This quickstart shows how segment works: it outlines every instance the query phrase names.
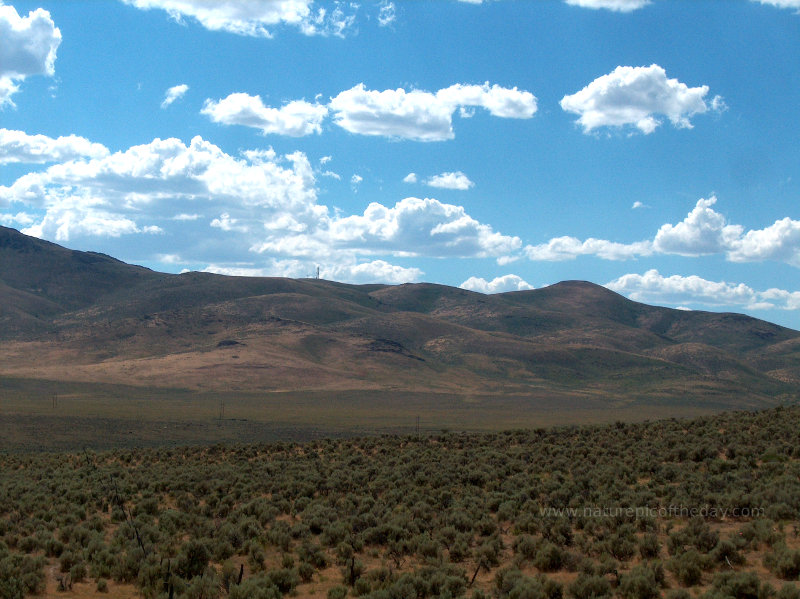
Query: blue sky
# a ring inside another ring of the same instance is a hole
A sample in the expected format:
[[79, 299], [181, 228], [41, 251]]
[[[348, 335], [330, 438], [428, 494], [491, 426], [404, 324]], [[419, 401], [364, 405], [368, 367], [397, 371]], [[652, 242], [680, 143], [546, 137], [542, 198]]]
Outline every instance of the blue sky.
[[203, 0], [11, 1], [0, 2], [0, 223], [72, 248], [99, 251], [162, 271], [205, 270], [229, 274], [304, 277], [319, 267], [323, 278], [355, 283], [432, 281], [487, 292], [535, 288], [569, 279], [593, 280], [636, 300], [675, 307], [742, 312], [800, 329], [800, 118], [800, 0], [525, 0], [325, 3], [308, 0]]

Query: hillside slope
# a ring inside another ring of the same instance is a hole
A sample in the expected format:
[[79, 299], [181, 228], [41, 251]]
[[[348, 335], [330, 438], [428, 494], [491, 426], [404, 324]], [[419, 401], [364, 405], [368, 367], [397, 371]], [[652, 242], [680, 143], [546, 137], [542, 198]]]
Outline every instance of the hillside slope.
[[569, 281], [541, 289], [488, 296], [448, 286], [425, 284], [351, 286], [324, 280], [232, 277], [204, 273], [162, 274], [99, 254], [74, 251], [0, 227], [0, 376], [170, 387], [254, 391], [317, 390], [383, 390], [491, 395], [565, 393], [580, 397], [606, 397], [614, 401], [712, 401], [736, 407], [755, 407], [798, 396], [800, 389], [800, 332], [742, 315], [681, 311], [635, 303], [605, 288], [587, 282]]

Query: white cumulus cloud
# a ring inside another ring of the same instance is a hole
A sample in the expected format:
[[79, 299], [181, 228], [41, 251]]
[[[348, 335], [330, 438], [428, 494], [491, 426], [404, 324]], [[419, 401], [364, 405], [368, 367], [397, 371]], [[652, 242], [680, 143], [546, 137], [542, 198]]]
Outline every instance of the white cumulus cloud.
[[779, 260], [800, 268], [800, 222], [786, 217], [761, 230], [749, 230], [733, 242], [727, 250], [728, 259], [735, 262], [745, 262], [769, 260]]
[[40, 8], [30, 12], [26, 17], [21, 17], [13, 6], [4, 5], [0, 1], [0, 110], [6, 105], [14, 106], [10, 96], [18, 91], [19, 85], [26, 77], [34, 75], [53, 75], [57, 51], [62, 39], [60, 30], [56, 27], [48, 11]]
[[494, 116], [505, 118], [531, 118], [536, 112], [537, 102], [532, 93], [514, 88], [504, 88], [497, 85], [466, 85], [458, 84], [442, 89], [435, 93], [419, 90], [407, 91], [401, 88], [381, 91], [368, 90], [363, 83], [338, 94], [329, 104], [335, 123], [351, 133], [419, 141], [440, 141], [453, 139], [452, 116], [459, 107], [484, 107]]
[[761, 4], [773, 6], [782, 9], [794, 9], [800, 12], [800, 0], [752, 0], [752, 1], [761, 3]]
[[321, 132], [321, 124], [329, 112], [327, 107], [302, 100], [292, 101], [278, 108], [265, 106], [260, 96], [254, 96], [244, 93], [233, 93], [218, 101], [207, 99], [201, 112], [206, 115], [214, 122], [229, 125], [241, 125], [260, 129], [264, 135], [274, 134], [299, 137]]
[[29, 164], [67, 161], [82, 158], [101, 158], [110, 154], [107, 148], [101, 144], [91, 142], [85, 138], [73, 135], [52, 138], [44, 135], [30, 135], [22, 131], [4, 129], [0, 129], [0, 164], [17, 163], [24, 163]]
[[525, 119], [533, 117], [537, 109], [537, 99], [529, 92], [487, 84], [477, 85], [456, 84], [435, 93], [417, 90], [406, 91], [402, 89], [378, 91], [368, 90], [363, 83], [338, 94], [326, 105], [299, 100], [291, 101], [279, 108], [265, 106], [261, 97], [238, 92], [219, 100], [207, 99], [201, 112], [217, 123], [242, 125], [260, 129], [265, 134], [273, 133], [298, 137], [321, 132], [322, 121], [331, 113], [335, 124], [352, 133], [420, 141], [441, 141], [453, 138], [452, 118], [457, 109], [464, 117], [466, 110], [482, 107], [495, 117]]
[[663, 276], [654, 268], [642, 274], [626, 274], [606, 284], [609, 289], [625, 295], [636, 301], [671, 305], [696, 304], [704, 306], [742, 308], [753, 310], [762, 309], [776, 309], [795, 310], [800, 309], [800, 292], [773, 288], [758, 292], [744, 283], [731, 283], [723, 281], [711, 281], [695, 275], [685, 276], [677, 275]]
[[101, 209], [94, 209], [88, 205], [76, 206], [69, 206], [63, 204], [48, 211], [43, 220], [24, 229], [23, 233], [37, 237], [48, 237], [60, 242], [66, 242], [71, 238], [84, 236], [107, 237], [118, 237], [131, 234], [140, 233], [154, 234], [164, 232], [160, 227], [153, 225], [140, 227], [132, 220]]
[[269, 259], [266, 266], [245, 265], [237, 264], [232, 265], [210, 264], [202, 271], [233, 276], [281, 277], [304, 278], [315, 276], [317, 267], [320, 267], [320, 278], [355, 284], [376, 283], [398, 284], [419, 281], [424, 273], [419, 268], [398, 266], [382, 260], [377, 260], [362, 262], [348, 257], [339, 262], [324, 261], [319, 263], [301, 260]]
[[161, 104], [161, 108], [164, 109], [166, 108], [177, 100], [183, 97], [188, 90], [189, 86], [185, 84], [179, 84], [168, 89], [165, 94], [165, 97]]
[[658, 252], [691, 256], [722, 253], [729, 260], [735, 262], [749, 262], [769, 260], [782, 261], [800, 268], [800, 222], [786, 217], [762, 229], [745, 230], [744, 226], [736, 224], [729, 224], [723, 214], [712, 209], [718, 198], [713, 196], [707, 199], [700, 199], [694, 208], [680, 224], [663, 224], [654, 238], [654, 247]]
[[571, 236], [564, 236], [554, 238], [543, 244], [529, 245], [524, 248], [524, 253], [532, 261], [558, 261], [571, 260], [581, 256], [595, 256], [609, 260], [626, 260], [635, 258], [639, 256], [650, 256], [654, 251], [651, 243], [647, 241], [628, 243], [621, 243], [601, 239], [589, 238], [583, 241]]
[[160, 139], [102, 157], [52, 165], [45, 170], [24, 175], [8, 186], [0, 186], [0, 205], [24, 205], [45, 211], [44, 219], [31, 228], [39, 236], [67, 240], [74, 235], [117, 235], [155, 231], [155, 221], [174, 221], [175, 214], [221, 213], [230, 207], [231, 218], [241, 218], [236, 210], [246, 219], [252, 219], [254, 213], [267, 222], [277, 215], [291, 214], [295, 221], [317, 218], [316, 213], [326, 209], [317, 205], [313, 173], [305, 155], [298, 153], [280, 157], [269, 151], [251, 153], [243, 159], [233, 157], [198, 136], [187, 145], [177, 139]]
[[701, 198], [683, 221], [676, 224], [666, 223], [659, 228], [653, 239], [629, 243], [623, 243], [593, 238], [583, 240], [570, 236], [555, 237], [542, 244], [525, 246], [523, 253], [530, 259], [536, 261], [558, 261], [575, 259], [579, 256], [594, 256], [609, 260], [625, 260], [657, 254], [669, 254], [693, 257], [705, 255], [722, 254], [731, 262], [752, 262], [770, 260], [784, 262], [800, 268], [800, 222], [786, 217], [762, 229], [747, 230], [741, 225], [728, 223], [724, 215], [713, 209], [718, 199], [712, 196], [707, 199]]
[[270, 28], [282, 25], [295, 27], [306, 35], [334, 35], [341, 36], [354, 25], [355, 16], [344, 11], [352, 6], [341, 2], [333, 3], [326, 7], [316, 7], [313, 0], [122, 0], [126, 3], [141, 9], [164, 9], [174, 20], [181, 22], [186, 17], [194, 19], [205, 28], [214, 31], [223, 31], [240, 35], [258, 37], [272, 37]]
[[7, 214], [0, 214], [0, 224], [6, 226], [23, 227], [31, 225], [36, 221], [35, 217], [25, 212], [20, 212], [16, 214], [5, 213]]
[[406, 198], [388, 206], [375, 202], [351, 216], [318, 203], [315, 171], [305, 154], [298, 152], [280, 156], [272, 149], [247, 150], [234, 157], [198, 135], [187, 144], [178, 139], [159, 139], [110, 154], [97, 147], [95, 156], [82, 156], [22, 175], [8, 185], [0, 185], [0, 222], [22, 226], [27, 233], [61, 242], [87, 237], [141, 236], [140, 254], [174, 267], [178, 256], [189, 266], [205, 263], [220, 269], [241, 269], [284, 276], [306, 276], [310, 264], [320, 265], [326, 277], [351, 282], [404, 282], [422, 279], [421, 269], [395, 261], [415, 256], [476, 258], [505, 256], [518, 252], [522, 244], [518, 237], [504, 235], [470, 216], [463, 207], [428, 199]]
[[454, 107], [481, 107], [489, 111], [492, 116], [504, 118], [527, 119], [533, 117], [537, 109], [537, 98], [528, 91], [521, 91], [516, 88], [506, 88], [495, 84], [490, 86], [487, 82], [482, 85], [455, 84], [436, 93], [437, 100]]
[[293, 235], [289, 233], [273, 237], [253, 247], [257, 252], [292, 256], [323, 256], [335, 250], [364, 254], [377, 254], [399, 256], [460, 257], [475, 257], [500, 256], [518, 250], [521, 245], [519, 238], [502, 235], [468, 215], [463, 207], [440, 202], [434, 199], [411, 198], [402, 199], [391, 208], [375, 202], [368, 205], [363, 214], [320, 219], [316, 227]]
[[605, 9], [618, 12], [629, 12], [637, 10], [650, 4], [650, 0], [565, 0], [567, 4], [592, 9]]
[[425, 183], [430, 187], [455, 190], [467, 190], [474, 187], [474, 183], [460, 170], [455, 172], [445, 172], [428, 178]]
[[[611, 73], [597, 78], [577, 93], [563, 97], [560, 103], [563, 110], [580, 115], [577, 121], [587, 134], [600, 127], [621, 127], [632, 126], [646, 134], [652, 133], [662, 122], [662, 116], [667, 118], [676, 128], [692, 128], [691, 117], [709, 111], [709, 106], [704, 99], [709, 91], [708, 86], [690, 87], [676, 79], [668, 79], [664, 69], [656, 64], [646, 67], [619, 66]], [[717, 97], [712, 100], [712, 109], [721, 109], [725, 106], [721, 98]]]
[[506, 292], [528, 290], [535, 288], [517, 275], [511, 274], [502, 276], [497, 277], [489, 281], [479, 277], [471, 277], [462, 283], [459, 287], [463, 289], [474, 291], [486, 294], [502, 293]]
[[378, 282], [396, 284], [419, 281], [424, 273], [416, 267], [404, 267], [381, 260], [372, 260], [374, 261], [323, 265], [321, 269], [321, 277], [357, 284]]
[[669, 224], [662, 225], [656, 234], [654, 241], [654, 246], [658, 252], [685, 255], [698, 255], [719, 253], [724, 251], [741, 236], [743, 228], [739, 225], [728, 225], [723, 215], [715, 211], [712, 207], [718, 200], [713, 196], [707, 199], [700, 199], [694, 208], [683, 221], [675, 225]]

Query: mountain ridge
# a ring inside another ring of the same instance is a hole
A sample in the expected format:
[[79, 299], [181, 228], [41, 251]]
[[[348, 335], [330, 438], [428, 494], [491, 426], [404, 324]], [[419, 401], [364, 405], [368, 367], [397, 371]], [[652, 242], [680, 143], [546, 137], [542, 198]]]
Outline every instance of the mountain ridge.
[[102, 254], [71, 250], [0, 226], [0, 376], [190, 388], [271, 391], [280, 389], [395, 390], [495, 394], [542, 392], [602, 394], [614, 400], [729, 397], [731, 407], [780, 401], [800, 396], [800, 332], [741, 314], [675, 310], [636, 302], [587, 281], [565, 281], [545, 288], [491, 295], [430, 283], [394, 285], [354, 285], [314, 279], [232, 277], [208, 273], [167, 274], [128, 264]]

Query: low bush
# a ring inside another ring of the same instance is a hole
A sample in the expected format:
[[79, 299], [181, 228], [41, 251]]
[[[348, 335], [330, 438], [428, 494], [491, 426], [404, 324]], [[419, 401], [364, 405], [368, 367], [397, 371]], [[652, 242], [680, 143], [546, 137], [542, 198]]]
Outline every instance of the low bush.
[[714, 576], [712, 583], [712, 589], [703, 595], [703, 599], [770, 599], [774, 594], [774, 589], [766, 583], [761, 583], [757, 574], [753, 572], [723, 572]]
[[700, 583], [702, 576], [701, 562], [700, 555], [693, 549], [682, 553], [668, 562], [668, 569], [673, 572], [680, 584], [686, 587], [694, 586]]
[[660, 584], [653, 569], [644, 565], [640, 565], [635, 567], [628, 573], [622, 577], [619, 587], [619, 594], [624, 599], [655, 599], [660, 596]]
[[767, 554], [764, 558], [764, 565], [778, 577], [785, 580], [797, 580], [800, 575], [800, 550], [787, 548], [785, 545], [779, 545], [772, 552]]
[[228, 599], [282, 599], [282, 593], [270, 580], [262, 575], [259, 575], [242, 581], [241, 585], [233, 585], [228, 592]]
[[533, 559], [533, 565], [538, 569], [544, 572], [553, 572], [562, 568], [564, 561], [564, 552], [557, 546], [551, 542], [545, 541], [538, 549]]
[[638, 547], [640, 555], [643, 559], [651, 559], [656, 558], [659, 556], [661, 548], [661, 544], [656, 534], [648, 533], [641, 537], [638, 542]]
[[575, 599], [601, 599], [612, 596], [612, 591], [610, 582], [605, 576], [581, 574], [569, 585], [567, 589], [569, 596]]

